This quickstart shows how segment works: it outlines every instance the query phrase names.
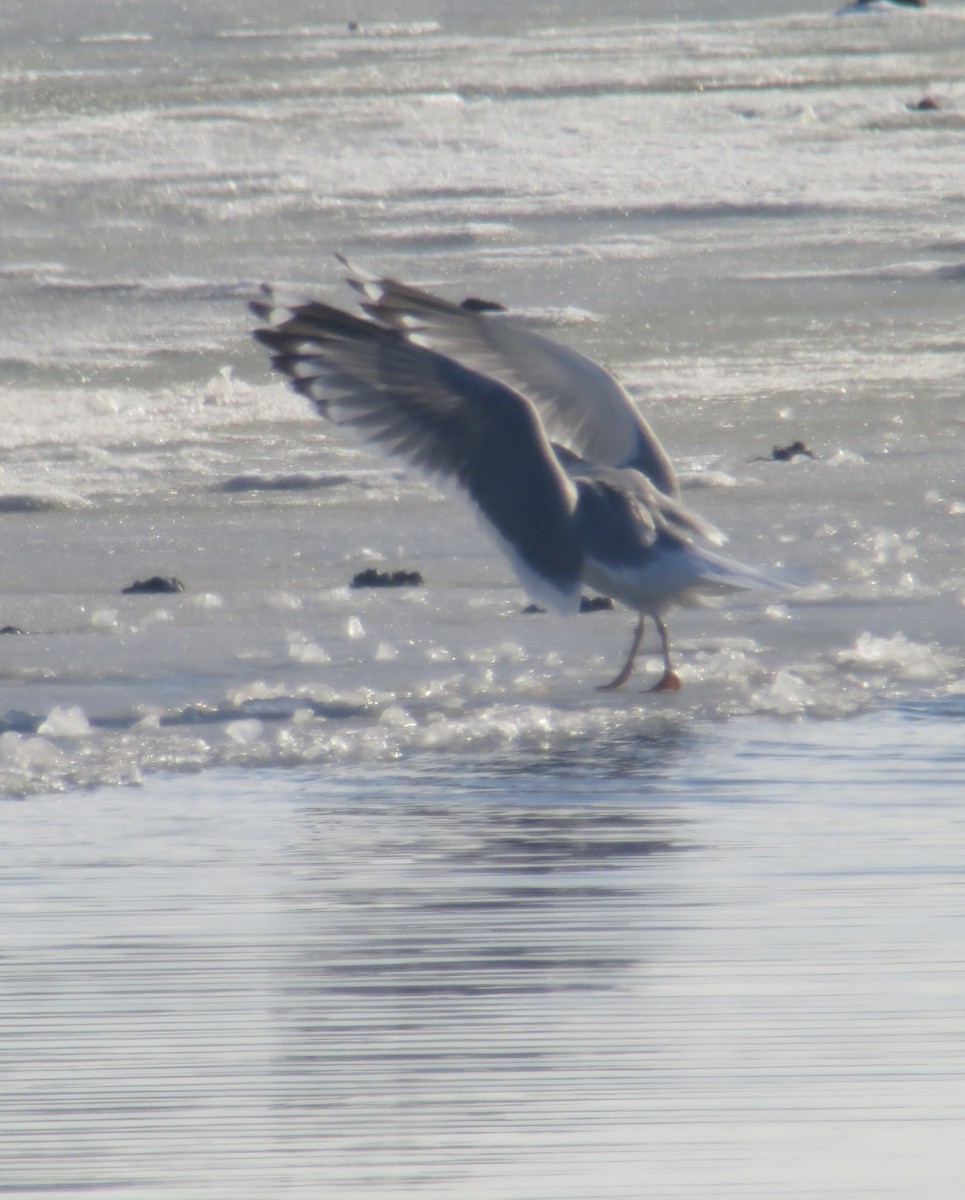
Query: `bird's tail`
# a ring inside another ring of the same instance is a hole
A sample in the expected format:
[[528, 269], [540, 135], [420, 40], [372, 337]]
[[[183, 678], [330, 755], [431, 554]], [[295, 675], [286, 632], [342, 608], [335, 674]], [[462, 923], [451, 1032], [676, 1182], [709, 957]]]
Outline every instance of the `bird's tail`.
[[692, 553], [696, 561], [698, 580], [696, 585], [702, 595], [706, 596], [730, 594], [739, 591], [761, 591], [775, 593], [786, 593], [803, 586], [803, 581], [781, 572], [756, 567], [703, 547], [692, 547]]

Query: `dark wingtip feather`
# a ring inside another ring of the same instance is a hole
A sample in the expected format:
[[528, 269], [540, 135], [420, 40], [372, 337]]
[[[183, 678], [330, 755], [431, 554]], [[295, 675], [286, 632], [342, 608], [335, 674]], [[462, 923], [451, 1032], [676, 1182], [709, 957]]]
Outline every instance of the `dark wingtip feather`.
[[251, 312], [261, 320], [269, 321], [272, 309], [271, 305], [260, 301], [254, 300], [249, 302], [248, 307]]
[[252, 329], [252, 336], [258, 341], [272, 350], [279, 351], [285, 349], [291, 340], [285, 335], [275, 328], [271, 327]]

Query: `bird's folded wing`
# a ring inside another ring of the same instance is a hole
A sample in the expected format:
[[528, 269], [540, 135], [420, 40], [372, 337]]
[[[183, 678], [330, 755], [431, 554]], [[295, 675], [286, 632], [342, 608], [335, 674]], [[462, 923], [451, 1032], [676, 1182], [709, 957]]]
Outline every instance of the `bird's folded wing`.
[[643, 473], [633, 468], [604, 467], [590, 462], [554, 442], [553, 448], [557, 458], [567, 475], [576, 482], [582, 479], [605, 484], [634, 498], [649, 513], [654, 525], [684, 539], [696, 538], [720, 546], [727, 540], [722, 531], [688, 507], [678, 498], [669, 496], [657, 489]]
[[496, 533], [528, 592], [564, 611], [578, 605], [582, 552], [574, 528], [575, 487], [558, 464], [532, 404], [507, 386], [409, 340], [399, 332], [316, 301], [280, 306], [270, 288], [265, 290], [265, 299], [250, 306], [264, 324], [253, 335], [273, 351], [273, 365], [289, 376], [292, 387], [313, 401], [321, 414], [381, 450], [430, 475], [458, 483]]

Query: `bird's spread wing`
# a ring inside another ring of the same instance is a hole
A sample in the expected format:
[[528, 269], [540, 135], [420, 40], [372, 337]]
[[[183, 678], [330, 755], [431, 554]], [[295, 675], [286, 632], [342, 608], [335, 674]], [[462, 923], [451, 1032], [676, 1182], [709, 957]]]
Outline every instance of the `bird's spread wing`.
[[288, 376], [293, 388], [313, 401], [321, 414], [334, 423], [350, 429], [366, 441], [430, 475], [455, 481], [469, 496], [498, 536], [528, 592], [562, 610], [572, 610], [578, 603], [583, 558], [573, 521], [577, 490], [556, 459], [531, 403], [508, 386], [463, 366], [446, 356], [411, 342], [398, 331], [316, 301], [283, 305], [268, 287], [263, 301], [250, 305], [263, 324], [253, 335], [273, 352], [272, 364]]
[[532, 331], [509, 315], [491, 311], [496, 306], [470, 301], [461, 306], [389, 278], [372, 277], [340, 258], [350, 272], [347, 281], [366, 298], [362, 307], [380, 323], [417, 337], [431, 347], [503, 382], [527, 396], [537, 408], [548, 435], [579, 455], [601, 465], [634, 467], [648, 477], [659, 490], [674, 497], [680, 494], [674, 469], [661, 444], [622, 386], [607, 370], [579, 352]]

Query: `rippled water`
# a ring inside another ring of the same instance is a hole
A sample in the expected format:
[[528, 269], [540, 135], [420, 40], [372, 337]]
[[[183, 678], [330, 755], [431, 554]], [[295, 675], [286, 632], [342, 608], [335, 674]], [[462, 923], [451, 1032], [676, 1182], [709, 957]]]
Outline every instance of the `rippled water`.
[[163, 778], [137, 791], [111, 789], [2, 807], [3, 839], [20, 850], [0, 880], [4, 966], [4, 1115], [0, 1162], [5, 1193], [255, 1197], [324, 1195], [633, 1196], [637, 1195], [954, 1197], [963, 1171], [963, 965], [960, 706], [937, 724], [912, 711], [826, 730], [753, 723], [740, 733], [667, 727], [597, 747], [596, 757], [516, 755], [473, 771], [375, 768], [330, 774], [222, 773], [208, 780]]

